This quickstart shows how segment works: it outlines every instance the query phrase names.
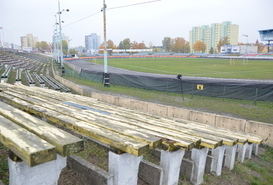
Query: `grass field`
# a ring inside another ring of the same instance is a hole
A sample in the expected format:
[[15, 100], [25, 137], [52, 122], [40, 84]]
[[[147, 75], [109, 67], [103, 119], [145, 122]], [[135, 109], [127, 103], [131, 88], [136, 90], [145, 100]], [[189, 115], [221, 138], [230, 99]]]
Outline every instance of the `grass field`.
[[[126, 69], [137, 71], [153, 73], [168, 74], [181, 74], [185, 76], [200, 76], [204, 77], [227, 78], [254, 79], [258, 79], [262, 80], [267, 79], [273, 79], [273, 60], [249, 60], [245, 61], [242, 59], [234, 60], [235, 64], [228, 59], [221, 59], [199, 58], [131, 58], [113, 59], [109, 58], [108, 61], [108, 65], [111, 66]], [[103, 60], [97, 60], [97, 63], [103, 64]], [[247, 64], [243, 65], [244, 61]], [[92, 59], [90, 62], [94, 62]]]

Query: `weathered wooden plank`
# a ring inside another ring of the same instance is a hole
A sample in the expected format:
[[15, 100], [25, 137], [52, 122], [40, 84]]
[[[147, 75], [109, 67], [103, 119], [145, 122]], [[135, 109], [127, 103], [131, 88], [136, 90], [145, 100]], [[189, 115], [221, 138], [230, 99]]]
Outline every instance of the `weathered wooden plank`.
[[[27, 97], [33, 99], [29, 102], [39, 105], [46, 102], [47, 104], [41, 106], [46, 106], [51, 109], [55, 107], [65, 109], [69, 111], [77, 110], [81, 116], [76, 119], [82, 119], [83, 113], [78, 107], [64, 106], [57, 103], [64, 101], [68, 101], [74, 103], [83, 105], [88, 106], [92, 105], [92, 108], [111, 113], [111, 117], [92, 112], [96, 116], [102, 117], [116, 121], [121, 122], [126, 119], [129, 125], [132, 122], [143, 122], [148, 124], [152, 124], [152, 128], [156, 122], [156, 126], [166, 129], [178, 131], [189, 136], [195, 136], [203, 138], [203, 144], [201, 141], [201, 145], [208, 147], [207, 143], [208, 144], [213, 146], [213, 142], [218, 141], [219, 143], [213, 147], [217, 146], [221, 143], [228, 145], [233, 145], [238, 142], [243, 145], [246, 142], [261, 142], [264, 140], [259, 140], [260, 138], [253, 137], [249, 135], [247, 139], [242, 133], [232, 135], [233, 132], [223, 134], [222, 130], [217, 128], [204, 126], [204, 124], [194, 123], [196, 122], [189, 123], [189, 121], [183, 120], [175, 121], [179, 119], [164, 118], [157, 116], [126, 109], [108, 104], [99, 102], [94, 99], [77, 95], [67, 94], [62, 93], [44, 89], [39, 92], [39, 88], [31, 89], [27, 87], [23, 87], [19, 86], [23, 92], [13, 91], [22, 95], [26, 92], [32, 95], [27, 95]], [[85, 115], [83, 119], [87, 121]], [[128, 134], [127, 132], [122, 134]]]
[[[97, 119], [98, 123], [93, 125], [95, 125], [104, 128], [108, 130], [122, 134], [135, 139], [142, 142], [146, 142], [153, 148], [159, 146], [162, 142], [161, 143], [161, 138], [155, 136], [148, 133], [137, 131], [139, 130], [134, 130], [134, 131], [128, 128], [124, 127], [120, 127], [117, 125], [111, 120], [101, 120]], [[70, 116], [71, 116], [75, 113], [75, 109], [68, 109], [70, 108], [54, 103], [56, 104], [50, 104], [50, 103], [39, 98], [40, 97], [36, 98], [29, 96], [24, 96], [22, 95], [20, 96], [16, 94], [8, 92], [7, 94], [12, 95], [18, 98], [21, 98], [31, 103], [45, 107], [47, 109], [53, 110], [65, 115]], [[79, 108], [78, 110], [83, 110]], [[82, 121], [87, 121], [85, 120], [84, 120]]]
[[[84, 111], [79, 114], [76, 113], [75, 110], [81, 111], [81, 109], [74, 107], [72, 107], [72, 109], [67, 108], [67, 106], [59, 105], [54, 102], [54, 106], [52, 106], [53, 104], [49, 105], [47, 104], [51, 102], [45, 101], [40, 98], [29, 96], [22, 96], [24, 95], [19, 96], [13, 93], [8, 93], [28, 101], [34, 104], [40, 105], [52, 110], [56, 110], [63, 113], [67, 114], [81, 120], [90, 122], [91, 116], [90, 112], [84, 116], [85, 115]], [[159, 128], [161, 127], [151, 128], [154, 126], [150, 124], [147, 124], [142, 127], [146, 129], [153, 128], [150, 130], [160, 132], [156, 134], [157, 133], [152, 133], [156, 135], [167, 138], [173, 135], [178, 138], [181, 141], [181, 139], [191, 141], [197, 143], [195, 144], [200, 143], [200, 138], [197, 138], [186, 133], [179, 133], [173, 130], [171, 130], [171, 131], [166, 128]], [[117, 121], [121, 121], [121, 117], [120, 119], [115, 119], [115, 123], [110, 119], [114, 119], [112, 117], [108, 117], [104, 120], [99, 123], [96, 124], [97, 120], [94, 123], [94, 119], [98, 119], [93, 117], [93, 119], [91, 123], [97, 125], [101, 126], [104, 124], [105, 128], [112, 130], [122, 130], [121, 134], [125, 134], [124, 129], [115, 127], [115, 125]], [[222, 140], [216, 139], [213, 141], [210, 136], [207, 136], [207, 138], [203, 138], [201, 142], [202, 147], [207, 147], [214, 148], [222, 144]], [[132, 133], [128, 132], [126, 134], [131, 137], [133, 136]], [[134, 125], [137, 126], [144, 123], [138, 122]], [[186, 147], [185, 145], [189, 145], [189, 142], [184, 142], [184, 147]], [[169, 136], [165, 134], [163, 134], [165, 136], [162, 136], [162, 133], [167, 133]], [[104, 116], [102, 115], [98, 115], [100, 118]], [[105, 123], [109, 123], [106, 127]], [[135, 132], [139, 132], [136, 129]], [[130, 121], [131, 120], [127, 120], [126, 122]], [[137, 121], [132, 120], [135, 122]], [[172, 133], [175, 132], [177, 133]]]
[[[224, 144], [233, 146], [237, 141], [237, 139], [232, 138], [222, 137], [222, 134], [217, 134], [217, 132], [212, 133], [211, 131], [207, 130], [203, 131], [205, 130], [200, 129], [197, 127], [195, 128], [191, 125], [190, 129], [187, 125], [183, 127], [183, 125], [180, 125], [181, 128], [174, 128], [174, 130], [180, 130], [182, 129], [185, 134], [197, 136], [203, 138], [203, 143], [200, 144], [207, 147], [212, 144], [210, 143], [209, 145], [206, 141], [205, 143], [205, 139], [210, 140], [220, 141], [222, 140]], [[118, 111], [113, 111], [112, 109], [112, 114], [117, 114], [121, 116], [125, 116], [127, 118], [133, 119], [137, 119], [138, 121], [147, 122], [150, 124], [152, 122], [157, 121], [156, 119], [151, 116], [149, 116], [149, 119], [145, 118], [142, 116], [138, 114], [138, 115], [123, 114], [119, 112], [124, 112], [120, 110]], [[160, 126], [166, 127], [167, 124], [169, 126], [172, 122], [171, 120], [167, 120], [167, 122], [165, 125], [163, 124]], [[38, 103], [36, 102], [38, 98], [32, 97], [32, 98], [36, 99], [31, 102], [33, 103]], [[39, 99], [40, 101], [44, 101], [45, 100]], [[173, 125], [176, 127], [177, 127], [177, 125]], [[214, 146], [215, 146], [215, 144], [211, 145]], [[247, 140], [243, 141], [246, 142], [246, 141]]]
[[50, 143], [55, 146], [58, 153], [63, 156], [68, 156], [76, 153], [82, 150], [83, 150], [84, 145], [83, 140], [80, 139], [74, 136], [43, 121], [28, 114], [9, 105], [2, 102], [0, 102], [0, 114], [16, 123], [31, 132]]
[[0, 122], [1, 120], [0, 129], [0, 141], [8, 148], [24, 161], [30, 166], [35, 166], [56, 159], [56, 152], [55, 147], [37, 136], [25, 129], [21, 127], [9, 120], [2, 116], [0, 116]]
[[197, 126], [201, 129], [205, 129], [210, 130], [213, 132], [220, 133], [222, 133], [222, 135], [228, 135], [229, 137], [238, 138], [239, 140], [238, 142], [242, 144], [246, 143], [247, 142], [255, 143], [260, 144], [266, 140], [262, 138], [257, 136], [252, 135], [247, 133], [232, 131], [227, 129], [209, 126], [209, 125], [200, 124], [188, 121], [188, 125]]
[[30, 113], [32, 113], [42, 117], [71, 129], [81, 134], [92, 138], [101, 142], [109, 145], [122, 151], [124, 151], [133, 155], [139, 156], [145, 153], [149, 149], [149, 145], [143, 142], [137, 141], [131, 138], [102, 128], [88, 123], [83, 121], [78, 120], [62, 114], [53, 110], [47, 109], [43, 107], [36, 105], [32, 105], [26, 101], [4, 94], [0, 94], [1, 98], [5, 98], [5, 100], [13, 105]]
[[[133, 127], [127, 124], [120, 122], [120, 120], [103, 119], [97, 116], [95, 118], [92, 114], [84, 112], [79, 107], [78, 109], [74, 107], [71, 109], [68, 105], [58, 104], [51, 104], [42, 100], [38, 98], [27, 96], [29, 97], [20, 96], [21, 99], [27, 100], [31, 103], [43, 106], [47, 109], [54, 110], [60, 113], [65, 114], [68, 116], [72, 116], [80, 120], [89, 122], [89, 123], [106, 129], [112, 131], [119, 133], [143, 142], [146, 142], [153, 148], [157, 147], [161, 142], [161, 137], [171, 139], [176, 142], [176, 146], [183, 147], [181, 148], [189, 149], [193, 147], [196, 143], [200, 143], [200, 138], [189, 137], [187, 134], [183, 138], [175, 137], [157, 132], [151, 132], [147, 131], [147, 128], [143, 129], [143, 128], [138, 127], [133, 128]], [[75, 109], [82, 111], [78, 115]], [[188, 137], [191, 139], [185, 140], [184, 138]], [[38, 104], [39, 99], [42, 101]], [[215, 147], [215, 143], [211, 144]], [[32, 99], [33, 98], [36, 100], [32, 101]], [[14, 96], [18, 96], [13, 94]], [[13, 93], [8, 93], [11, 94]]]
[[[230, 136], [225, 136], [224, 137], [222, 133], [212, 132], [208, 132], [208, 130], [197, 129], [199, 128], [197, 127], [193, 128], [193, 127], [189, 128], [188, 126], [179, 125], [179, 128], [176, 121], [176, 124], [171, 118], [169, 119], [164, 118], [164, 121], [160, 119], [156, 118], [155, 118], [151, 115], [146, 115], [148, 114], [141, 115], [141, 113], [132, 111], [133, 110], [125, 110], [121, 108], [116, 109], [114, 110], [113, 106], [104, 104], [85, 102], [79, 102], [82, 104], [88, 106], [92, 105], [92, 107], [96, 108], [102, 111], [107, 111], [113, 115], [111, 116], [118, 115], [127, 119], [134, 119], [140, 121], [149, 123], [153, 122], [157, 122], [161, 124], [162, 127], [168, 127], [171, 125], [176, 127], [175, 130], [179, 130], [190, 135], [209, 139], [218, 141], [223, 140], [223, 144], [232, 146], [233, 145], [237, 143], [238, 139], [239, 138], [228, 137]], [[247, 142], [246, 139], [245, 142]]]
[[[200, 137], [196, 139], [196, 134], [195, 136], [191, 135], [188, 133], [180, 133], [173, 129], [168, 131], [168, 127], [166, 125], [162, 125], [158, 123], [156, 124], [158, 125], [152, 125], [156, 122], [152, 121], [148, 121], [148, 123], [142, 122], [138, 122], [134, 125], [138, 126], [142, 125], [143, 128], [147, 129], [151, 128], [152, 131], [157, 131], [158, 133], [157, 135], [162, 137], [163, 133], [166, 138], [173, 136], [177, 138], [194, 142], [197, 144], [199, 143], [203, 147], [215, 148], [220, 145], [222, 145], [222, 140], [218, 138], [211, 136], [207, 136], [201, 139], [201, 142], [197, 142], [200, 141]], [[25, 96], [21, 94], [20, 96], [15, 93], [7, 92], [9, 94], [28, 101], [34, 104], [40, 105], [52, 110], [56, 110], [63, 113], [67, 114], [81, 120], [90, 122], [91, 117], [91, 112], [85, 116], [84, 117], [85, 113], [83, 111], [79, 114], [76, 113], [75, 110], [81, 111], [82, 110], [74, 107], [71, 108], [73, 109], [67, 108], [67, 105], [65, 106], [57, 104], [54, 101], [54, 104], [48, 105], [50, 102], [42, 100], [43, 99], [31, 96]], [[108, 117], [107, 119], [102, 122], [102, 123], [107, 122], [111, 122], [112, 117]], [[127, 117], [125, 122], [132, 122], [129, 124], [131, 124], [137, 121], [133, 120], [130, 120], [129, 121]], [[118, 118], [120, 119], [115, 119], [115, 121], [121, 121], [122, 118]], [[185, 148], [187, 144], [188, 146], [188, 142], [184, 143], [183, 143]], [[112, 124], [108, 124], [108, 130], [110, 125], [115, 125], [114, 123]], [[98, 115], [99, 117], [103, 117], [105, 115]], [[115, 128], [110, 128], [110, 130], [115, 130]], [[169, 136], [167, 137], [165, 136], [166, 132]], [[127, 135], [131, 137], [132, 137], [132, 134]], [[94, 124], [94, 121], [90, 123]], [[121, 132], [122, 135], [125, 132]], [[54, 105], [54, 107], [51, 106]], [[137, 116], [140, 117], [140, 115]], [[182, 144], [181, 142], [180, 145]]]

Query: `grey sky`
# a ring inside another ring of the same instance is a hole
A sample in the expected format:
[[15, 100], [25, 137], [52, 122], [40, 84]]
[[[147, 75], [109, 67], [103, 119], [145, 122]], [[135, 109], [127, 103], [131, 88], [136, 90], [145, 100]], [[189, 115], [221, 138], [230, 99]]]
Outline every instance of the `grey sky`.
[[[163, 0], [151, 3], [115, 9], [110, 8], [151, 1], [153, 0], [106, 0], [106, 4], [109, 9], [107, 12], [107, 39], [112, 39], [117, 46], [122, 39], [129, 38], [133, 41], [144, 42], [148, 47], [150, 42], [154, 45], [161, 45], [164, 37], [183, 37], [189, 41], [189, 32], [194, 26], [209, 25], [212, 23], [221, 23], [224, 21], [232, 21], [233, 24], [239, 24], [239, 42], [247, 42], [246, 37], [241, 36], [244, 34], [248, 35], [249, 42], [255, 42], [259, 37], [258, 30], [267, 29], [273, 29], [273, 10], [273, 0], [170, 0]], [[55, 22], [54, 16], [58, 10], [58, 0], [0, 0], [0, 27], [3, 27], [2, 34], [3, 41], [10, 41], [20, 45], [20, 37], [30, 33], [38, 37], [40, 41], [52, 42], [53, 26]], [[103, 20], [101, 11], [103, 0], [60, 0], [61, 4], [61, 9], [68, 9], [71, 11], [62, 13], [63, 27], [63, 33], [73, 39], [70, 43], [72, 47], [81, 45], [84, 46], [84, 36], [95, 32], [103, 38]], [[81, 21], [77, 21], [89, 16], [90, 17]]]

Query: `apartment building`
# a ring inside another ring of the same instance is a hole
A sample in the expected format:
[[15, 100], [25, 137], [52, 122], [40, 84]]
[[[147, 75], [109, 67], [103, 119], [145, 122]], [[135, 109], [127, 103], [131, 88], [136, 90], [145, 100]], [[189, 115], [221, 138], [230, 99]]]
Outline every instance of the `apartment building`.
[[95, 33], [93, 33], [90, 35], [85, 36], [85, 47], [87, 52], [90, 53], [97, 53], [101, 42], [100, 40], [100, 36], [99, 36]]
[[24, 48], [35, 48], [36, 42], [38, 42], [38, 37], [34, 37], [33, 34], [27, 34], [26, 36], [22, 36], [21, 39], [21, 47]]
[[198, 27], [193, 27], [191, 31], [190, 29], [189, 36], [189, 40], [192, 53], [193, 51], [194, 53], [193, 46], [198, 40], [199, 40], [205, 43], [206, 47], [206, 49], [205, 53], [209, 53], [209, 52], [212, 47], [214, 51], [217, 51], [217, 45], [222, 38], [223, 40], [226, 36], [228, 39], [229, 44], [235, 45], [239, 44], [238, 43], [239, 25], [234, 24], [233, 25], [231, 21], [226, 21], [222, 23], [214, 23], [210, 25], [212, 26], [207, 25], [203, 25]]

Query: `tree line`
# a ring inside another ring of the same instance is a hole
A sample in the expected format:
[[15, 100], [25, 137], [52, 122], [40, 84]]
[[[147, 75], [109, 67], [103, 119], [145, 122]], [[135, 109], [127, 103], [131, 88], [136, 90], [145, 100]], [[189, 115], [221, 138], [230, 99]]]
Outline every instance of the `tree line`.
[[[190, 48], [190, 43], [187, 41], [182, 37], [170, 38], [172, 37], [165, 37], [162, 41], [162, 46], [163, 52], [185, 53], [189, 53], [193, 52], [198, 53], [203, 53], [207, 50], [207, 46], [204, 42], [199, 40], [195, 43], [194, 43], [192, 48]], [[135, 41], [132, 41], [128, 38], [123, 39], [125, 40], [120, 41], [118, 45], [114, 45], [116, 44], [111, 40], [108, 40], [106, 45], [106, 49], [144, 49], [153, 48], [153, 44], [152, 46], [151, 42], [149, 47], [147, 47], [143, 41], [139, 43]], [[217, 45], [217, 48], [212, 48], [212, 47], [207, 51], [212, 54], [220, 52], [221, 50], [221, 46], [228, 44], [230, 44], [229, 42], [229, 38], [227, 37], [222, 38], [224, 39], [220, 39]], [[53, 50], [53, 46], [52, 43], [47, 43], [46, 41], [42, 41], [40, 42], [36, 42], [36, 48], [41, 51], [48, 51]], [[64, 55], [71, 54], [77, 54], [77, 50], [68, 48], [68, 44], [67, 41], [63, 40], [62, 42], [62, 46]], [[258, 42], [258, 39], [254, 45], [258, 47], [258, 51], [259, 53], [262, 47], [262, 44]], [[104, 48], [105, 44], [103, 42], [99, 47], [99, 53], [103, 53]], [[238, 43], [238, 45], [244, 45], [244, 43]], [[109, 54], [112, 54], [111, 50], [108, 50]], [[158, 52], [159, 50], [155, 51]]]

